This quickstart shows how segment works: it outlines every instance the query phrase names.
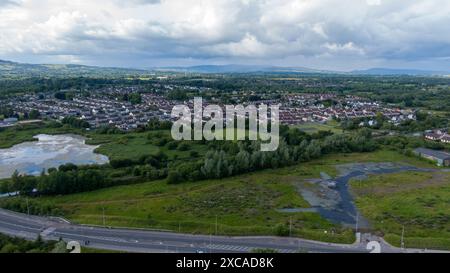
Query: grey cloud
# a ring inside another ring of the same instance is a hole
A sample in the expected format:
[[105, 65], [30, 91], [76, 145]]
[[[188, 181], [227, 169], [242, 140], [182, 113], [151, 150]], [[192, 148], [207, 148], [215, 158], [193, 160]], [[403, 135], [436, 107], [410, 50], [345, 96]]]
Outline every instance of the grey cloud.
[[[11, 26], [11, 31], [4, 27], [10, 22], [15, 22], [15, 18], [0, 19], [0, 36], [4, 42], [0, 41], [0, 54], [6, 55], [18, 52], [39, 55], [74, 55], [87, 59], [108, 57], [115, 60], [132, 59], [165, 59], [195, 59], [208, 61], [212, 59], [239, 59], [262, 62], [293, 58], [313, 58], [340, 61], [346, 58], [364, 60], [378, 60], [419, 61], [433, 59], [448, 60], [450, 53], [450, 17], [450, 3], [445, 0], [399, 0], [395, 1], [375, 0], [351, 0], [291, 1], [286, 0], [272, 1], [243, 1], [233, 0], [208, 2], [172, 0], [157, 1], [153, 0], [132, 0], [120, 5], [117, 0], [102, 0], [97, 4], [91, 4], [91, 9], [81, 10], [61, 6], [61, 12], [57, 14], [46, 14], [45, 5], [41, 11], [28, 10], [31, 14], [39, 12], [39, 18], [47, 18], [43, 21], [26, 21]], [[94, 11], [103, 3], [115, 3], [116, 8], [105, 8], [106, 17]], [[11, 5], [12, 1], [0, 0], [0, 5]], [[17, 33], [21, 34], [21, 39], [17, 40]]]
[[18, 5], [17, 1], [11, 0], [0, 0], [0, 7], [4, 6], [17, 5]]
[[125, 0], [127, 1], [119, 0], [112, 0], [115, 2], [119, 5], [121, 6], [125, 6], [142, 5], [153, 5], [162, 3], [162, 0]]

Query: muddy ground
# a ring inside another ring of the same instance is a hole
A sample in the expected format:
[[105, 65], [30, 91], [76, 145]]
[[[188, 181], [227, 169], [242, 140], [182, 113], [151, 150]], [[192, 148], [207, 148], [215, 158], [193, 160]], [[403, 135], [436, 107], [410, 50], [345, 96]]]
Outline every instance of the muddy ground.
[[[311, 206], [311, 208], [288, 208], [279, 211], [288, 212], [318, 212], [323, 217], [332, 222], [355, 228], [362, 229], [370, 228], [368, 221], [362, 217], [355, 206], [353, 197], [350, 193], [348, 184], [350, 180], [355, 178], [364, 181], [368, 175], [375, 174], [384, 174], [395, 173], [405, 171], [415, 171], [432, 172], [436, 170], [419, 168], [413, 166], [395, 163], [386, 162], [384, 163], [355, 163], [339, 165], [335, 166], [340, 174], [334, 179], [326, 173], [320, 173], [322, 177], [294, 183], [299, 193]], [[436, 179], [437, 184], [440, 180]]]

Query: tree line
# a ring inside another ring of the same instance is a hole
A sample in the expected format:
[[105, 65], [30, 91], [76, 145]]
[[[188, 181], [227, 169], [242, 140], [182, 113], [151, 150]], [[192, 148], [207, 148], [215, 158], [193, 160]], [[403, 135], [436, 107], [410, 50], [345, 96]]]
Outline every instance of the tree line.
[[0, 253], [51, 253], [49, 252], [56, 253], [63, 253], [67, 252], [65, 242], [61, 241], [57, 242], [58, 241], [44, 241], [39, 235], [36, 240], [32, 241], [27, 240], [19, 238], [11, 237], [1, 234], [0, 235]]
[[[189, 160], [169, 159], [165, 153], [161, 152], [151, 155], [144, 155], [134, 159], [130, 158], [112, 159], [108, 165], [102, 166], [77, 166], [73, 164], [61, 165], [58, 169], [52, 168], [38, 176], [19, 175], [16, 171], [12, 178], [0, 183], [0, 192], [18, 192], [32, 195], [35, 188], [38, 195], [48, 195], [69, 194], [89, 191], [119, 185], [167, 178], [168, 183], [178, 183], [208, 179], [219, 179], [227, 177], [270, 168], [274, 169], [312, 160], [332, 153], [370, 152], [378, 147], [371, 134], [370, 129], [362, 129], [352, 134], [334, 134], [328, 131], [324, 131], [313, 134], [308, 134], [297, 129], [281, 126], [280, 130], [281, 140], [278, 150], [273, 152], [260, 152], [260, 141], [241, 141], [237, 142], [221, 141], [214, 141], [203, 144], [208, 146], [209, 151], [202, 157], [195, 151], [191, 151]], [[191, 148], [186, 143], [182, 142], [178, 144], [178, 149], [186, 150]], [[170, 146], [170, 142], [164, 145]]]
[[225, 142], [221, 142], [216, 149], [208, 152], [203, 160], [199, 160], [194, 162], [186, 162], [169, 168], [168, 178], [168, 182], [174, 184], [189, 181], [195, 181], [205, 179], [218, 179], [259, 170], [289, 166], [301, 162], [306, 162], [320, 157], [327, 154], [336, 153], [367, 152], [374, 151], [378, 147], [376, 143], [372, 138], [370, 130], [366, 129], [362, 129], [358, 133], [350, 135], [334, 135], [329, 132], [325, 133], [319, 133], [315, 138], [300, 131], [295, 129], [288, 129], [284, 134], [277, 151], [271, 152], [260, 152], [260, 143], [257, 141], [250, 142], [246, 141], [235, 143]]

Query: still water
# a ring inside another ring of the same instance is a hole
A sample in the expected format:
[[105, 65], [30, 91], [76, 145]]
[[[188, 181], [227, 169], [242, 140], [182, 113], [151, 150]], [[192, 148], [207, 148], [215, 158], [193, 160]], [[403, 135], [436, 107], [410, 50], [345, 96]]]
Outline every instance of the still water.
[[7, 178], [11, 176], [16, 169], [22, 174], [38, 175], [45, 169], [59, 166], [68, 163], [72, 163], [77, 165], [100, 164], [108, 163], [108, 157], [93, 152], [99, 146], [86, 145], [84, 137], [76, 135], [49, 135], [41, 134], [34, 137], [39, 141], [30, 142], [26, 142], [19, 144], [7, 149], [0, 149], [0, 178]]

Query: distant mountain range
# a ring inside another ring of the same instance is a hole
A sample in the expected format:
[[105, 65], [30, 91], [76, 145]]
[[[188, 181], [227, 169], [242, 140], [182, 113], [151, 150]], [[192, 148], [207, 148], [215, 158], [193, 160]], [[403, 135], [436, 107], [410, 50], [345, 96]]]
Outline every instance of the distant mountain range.
[[375, 68], [364, 70], [357, 70], [350, 72], [342, 72], [327, 70], [320, 70], [301, 67], [285, 67], [273, 66], [251, 65], [206, 65], [183, 67], [155, 67], [143, 69], [131, 68], [104, 67], [68, 64], [27, 64], [0, 60], [0, 78], [46, 77], [101, 77], [134, 76], [143, 75], [153, 72], [203, 73], [272, 73], [315, 74], [361, 75], [394, 75], [431, 76], [450, 75], [450, 72], [431, 71], [406, 69], [397, 69]]
[[426, 70], [404, 69], [398, 69], [376, 68], [370, 68], [372, 69], [362, 70], [356, 70], [351, 72], [352, 74], [371, 75], [405, 75], [422, 76], [420, 75], [427, 76], [431, 76], [436, 75], [434, 76], [445, 75], [449, 75], [450, 71], [444, 72], [446, 71], [432, 71]]
[[259, 73], [257, 72], [266, 73], [328, 73], [338, 73], [333, 71], [317, 70], [308, 68], [300, 67], [283, 67], [271, 66], [249, 65], [205, 65], [185, 67], [171, 67], [153, 68], [153, 70], [162, 71], [188, 72], [191, 73]]
[[186, 72], [191, 73], [265, 73], [288, 73], [311, 74], [330, 74], [353, 75], [409, 75], [418, 76], [422, 75], [426, 76], [437, 75], [450, 75], [450, 72], [407, 69], [372, 68], [365, 70], [356, 70], [349, 72], [344, 72], [329, 70], [321, 70], [302, 67], [287, 67], [269, 66], [247, 65], [199, 65], [201, 66], [179, 67], [173, 67], [153, 68], [154, 70], [161, 71]]
[[149, 72], [141, 69], [133, 69], [109, 67], [101, 67], [70, 64], [27, 64], [8, 61], [0, 60], [0, 78], [13, 78], [36, 77], [113, 77], [119, 75], [137, 75]]

